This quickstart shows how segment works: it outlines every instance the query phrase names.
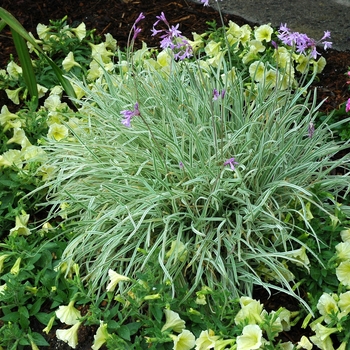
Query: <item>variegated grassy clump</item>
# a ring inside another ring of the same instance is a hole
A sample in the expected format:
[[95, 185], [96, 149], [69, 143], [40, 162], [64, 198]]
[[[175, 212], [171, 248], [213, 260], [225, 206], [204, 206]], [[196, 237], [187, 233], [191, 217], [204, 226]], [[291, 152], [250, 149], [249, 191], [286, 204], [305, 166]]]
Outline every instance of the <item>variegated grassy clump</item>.
[[[332, 176], [332, 170], [349, 162], [345, 159], [334, 160], [332, 156], [347, 145], [338, 145], [330, 139], [332, 127], [324, 123], [314, 131], [312, 127], [317, 107], [304, 96], [306, 88], [293, 95], [288, 89], [269, 92], [263, 84], [246, 86], [240, 77], [222, 84], [214, 75], [203, 75], [194, 63], [172, 61], [169, 75], [150, 68], [130, 71], [120, 75], [106, 73], [91, 87], [79, 81], [73, 83], [85, 91], [86, 98], [81, 103], [80, 113], [87, 123], [70, 129], [70, 136], [59, 141], [51, 140], [44, 147], [49, 154], [47, 165], [57, 170], [45, 183], [49, 190], [47, 205], [53, 205], [52, 212], [63, 217], [65, 230], [72, 233], [72, 239], [65, 250], [64, 259], [80, 264], [95, 291], [107, 281], [109, 267], [129, 277], [143, 270], [149, 261], [158, 261], [154, 274], [174, 285], [175, 294], [177, 285], [188, 285], [189, 293], [205, 284], [214, 289], [217, 284], [236, 295], [251, 293], [254, 284], [261, 284], [293, 293], [293, 276], [287, 267], [295, 263], [307, 269], [309, 254], [317, 255], [317, 251], [310, 251], [300, 236], [312, 236], [317, 242], [317, 234], [309, 224], [310, 203], [323, 209], [326, 216], [328, 209], [334, 208], [334, 204], [321, 202], [313, 192], [315, 186], [324, 191], [331, 191], [335, 197], [348, 186], [347, 176]], [[304, 221], [305, 230], [297, 229], [296, 223]]]

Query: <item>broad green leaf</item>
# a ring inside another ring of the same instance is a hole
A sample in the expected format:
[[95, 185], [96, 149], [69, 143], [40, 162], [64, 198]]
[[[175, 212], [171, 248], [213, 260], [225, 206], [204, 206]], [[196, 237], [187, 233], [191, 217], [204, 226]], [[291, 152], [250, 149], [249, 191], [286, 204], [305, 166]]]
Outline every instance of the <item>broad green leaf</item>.
[[12, 35], [14, 44], [22, 67], [23, 73], [23, 77], [28, 89], [30, 96], [34, 98], [35, 104], [35, 110], [38, 105], [38, 92], [36, 79], [33, 67], [29, 53], [28, 48], [25, 41], [20, 34], [18, 34], [15, 30], [11, 28]]

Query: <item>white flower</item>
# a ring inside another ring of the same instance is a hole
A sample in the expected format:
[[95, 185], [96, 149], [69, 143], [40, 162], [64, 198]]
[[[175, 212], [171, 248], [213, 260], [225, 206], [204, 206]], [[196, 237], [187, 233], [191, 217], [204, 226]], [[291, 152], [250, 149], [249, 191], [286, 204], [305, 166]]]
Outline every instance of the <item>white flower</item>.
[[178, 336], [170, 334], [169, 336], [173, 339], [174, 343], [173, 350], [188, 350], [192, 349], [195, 345], [195, 337], [191, 332], [187, 330], [183, 330]]
[[75, 301], [70, 301], [70, 303], [66, 306], [61, 305], [57, 311], [56, 309], [56, 315], [60, 320], [63, 323], [65, 323], [69, 325], [73, 325], [79, 322], [78, 318], [81, 318], [81, 314], [79, 310], [77, 310], [74, 306]]
[[324, 319], [327, 324], [331, 322], [332, 320], [332, 315], [336, 315], [339, 311], [337, 304], [333, 297], [329, 294], [327, 293], [323, 293], [321, 297], [319, 299], [317, 305], [317, 309], [319, 310], [320, 314], [324, 316]]
[[173, 311], [168, 309], [164, 309], [165, 317], [166, 317], [166, 321], [161, 330], [161, 332], [162, 332], [168, 329], [172, 329], [174, 331], [178, 333], [182, 332], [185, 327], [185, 321], [180, 318], [179, 314]]
[[58, 340], [61, 340], [67, 343], [68, 343], [68, 345], [74, 349], [78, 343], [78, 335], [77, 333], [79, 328], [81, 324], [81, 322], [79, 322], [75, 324], [70, 328], [65, 330], [59, 330], [61, 329], [56, 330], [56, 336]]
[[236, 344], [237, 342], [237, 350], [250, 350], [259, 349], [262, 344], [262, 331], [258, 325], [248, 325], [243, 328], [242, 335], [237, 337]]
[[130, 280], [128, 277], [121, 275], [117, 273], [111, 269], [109, 269], [108, 274], [110, 278], [110, 282], [107, 287], [107, 292], [111, 292], [115, 290], [115, 288], [120, 281], [128, 281]]
[[107, 324], [102, 321], [100, 321], [100, 325], [96, 332], [96, 333], [94, 336], [94, 342], [92, 346], [92, 350], [98, 350], [107, 340], [110, 336], [107, 330]]

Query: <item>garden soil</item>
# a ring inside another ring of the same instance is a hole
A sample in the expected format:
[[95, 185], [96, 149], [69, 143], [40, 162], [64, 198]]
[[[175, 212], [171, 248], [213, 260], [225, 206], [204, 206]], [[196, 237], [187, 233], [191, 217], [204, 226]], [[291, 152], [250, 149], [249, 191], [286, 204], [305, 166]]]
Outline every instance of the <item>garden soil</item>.
[[[142, 23], [142, 31], [137, 39], [145, 41], [150, 47], [159, 45], [151, 35], [151, 29], [156, 15], [163, 11], [171, 24], [179, 23], [179, 28], [185, 36], [191, 38], [191, 32], [202, 33], [208, 29], [207, 22], [215, 20], [220, 24], [220, 17], [217, 11], [209, 7], [204, 7], [188, 0], [86, 0], [0, 0], [0, 6], [12, 13], [23, 25], [27, 30], [36, 33], [36, 27], [37, 23], [48, 24], [49, 19], [56, 20], [68, 16], [67, 22], [74, 26], [84, 21], [88, 29], [96, 28], [96, 34], [102, 35], [110, 32], [122, 48], [126, 45], [128, 34], [135, 19], [142, 11], [146, 16]], [[347, 69], [350, 64], [350, 51], [342, 51], [330, 50], [322, 53], [327, 60], [327, 66], [313, 86], [317, 89], [319, 101], [326, 99], [321, 110], [328, 112], [337, 108], [350, 97], [347, 81]], [[257, 1], [249, 0], [238, 1], [234, 0], [230, 9], [226, 6], [230, 1], [225, 2], [224, 10], [232, 13], [223, 15], [226, 24], [230, 19], [240, 25], [247, 23], [253, 26], [273, 21], [270, 17], [259, 17], [255, 15], [260, 12], [272, 13], [280, 9], [275, 4], [283, 2], [272, 0], [269, 8], [261, 8], [262, 0], [258, 8], [255, 5]], [[268, 295], [264, 290], [256, 289], [254, 297], [262, 301], [267, 310], [277, 310], [280, 305], [292, 310], [298, 310], [299, 306], [294, 300], [283, 294]], [[6, 27], [0, 34], [0, 69], [5, 68], [11, 53], [16, 57], [12, 43], [10, 31]], [[41, 333], [51, 345], [42, 349], [58, 349], [62, 350], [71, 349], [68, 345], [56, 339], [55, 329], [65, 327], [59, 324], [47, 335], [42, 333], [43, 326], [34, 317], [31, 323], [32, 330]], [[75, 349], [80, 350], [90, 350], [97, 327], [83, 327], [79, 327], [79, 344]], [[282, 340], [295, 342], [299, 341], [302, 335], [310, 335], [310, 330], [301, 329], [297, 324], [291, 331], [281, 335]], [[0, 108], [5, 104], [14, 112], [18, 107], [8, 103], [5, 93], [0, 91]], [[318, 23], [318, 29], [322, 31], [316, 34], [316, 38], [325, 30], [332, 29], [326, 19]], [[236, 3], [244, 3], [248, 12], [231, 11]], [[306, 8], [302, 7], [298, 13], [290, 14], [291, 18], [285, 12], [284, 23], [294, 16], [299, 18]], [[52, 312], [49, 300], [42, 311]], [[327, 1], [314, 1], [306, 0], [302, 2], [323, 4]], [[339, 12], [339, 17], [347, 17], [345, 12]], [[291, 29], [302, 31], [304, 27], [299, 28], [295, 27]], [[84, 307], [81, 311], [83, 315], [88, 308]], [[309, 27], [305, 27], [305, 31], [310, 35]]]

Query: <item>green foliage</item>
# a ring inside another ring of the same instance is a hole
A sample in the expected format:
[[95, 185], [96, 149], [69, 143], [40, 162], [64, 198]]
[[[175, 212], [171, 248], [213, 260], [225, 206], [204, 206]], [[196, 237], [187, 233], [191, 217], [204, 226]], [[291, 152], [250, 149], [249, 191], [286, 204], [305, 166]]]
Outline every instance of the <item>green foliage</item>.
[[[67, 203], [69, 208], [64, 225], [75, 234], [63, 256], [80, 263], [84, 262], [94, 290], [107, 280], [107, 269], [115, 267], [122, 273], [132, 276], [145, 267], [146, 261], [157, 255], [161, 280], [168, 280], [176, 287], [188, 279], [192, 281], [191, 295], [201, 282], [213, 289], [218, 284], [237, 297], [241, 293], [251, 293], [254, 283], [294, 293], [290, 285], [291, 280], [286, 263], [301, 262], [291, 253], [303, 247], [316, 258], [318, 253], [299, 240], [300, 234], [308, 232], [317, 245], [318, 236], [308, 221], [305, 207], [308, 201], [326, 213], [334, 206], [322, 201], [312, 192], [312, 187], [317, 185], [324, 191], [331, 191], [335, 196], [349, 184], [346, 177], [333, 178], [331, 171], [338, 166], [347, 166], [347, 159], [333, 160], [330, 155], [348, 147], [329, 140], [329, 131], [334, 127], [323, 123], [312, 136], [308, 138], [308, 127], [314, 120], [317, 109], [313, 103], [297, 103], [306, 92], [305, 88], [292, 95], [288, 90], [275, 89], [272, 93], [261, 84], [245, 87], [239, 75], [231, 85], [221, 85], [215, 74], [205, 77], [195, 74], [195, 64], [172, 62], [172, 72], [167, 76], [151, 70], [134, 71], [122, 78], [106, 73], [100, 84], [96, 83], [92, 90], [80, 82], [73, 82], [86, 92], [87, 100], [81, 102], [83, 112], [90, 116], [91, 129], [83, 131], [75, 130], [72, 139], [49, 144], [51, 155], [47, 163], [58, 170], [46, 185], [51, 191], [49, 205], [55, 206], [58, 214], [60, 205]], [[140, 116], [133, 118], [132, 127], [127, 129], [121, 122], [120, 112], [136, 102], [139, 102]], [[214, 89], [227, 91], [224, 98], [216, 101], [211, 100]], [[223, 163], [232, 157], [239, 163], [233, 171]], [[307, 229], [300, 228], [296, 224], [301, 219]], [[301, 212], [295, 209], [295, 202], [301, 207]], [[178, 250], [171, 250], [172, 243]]]

